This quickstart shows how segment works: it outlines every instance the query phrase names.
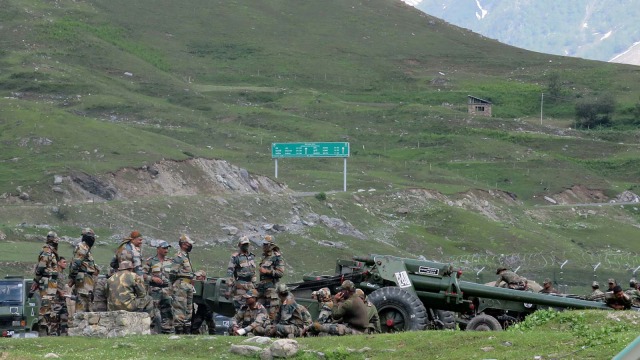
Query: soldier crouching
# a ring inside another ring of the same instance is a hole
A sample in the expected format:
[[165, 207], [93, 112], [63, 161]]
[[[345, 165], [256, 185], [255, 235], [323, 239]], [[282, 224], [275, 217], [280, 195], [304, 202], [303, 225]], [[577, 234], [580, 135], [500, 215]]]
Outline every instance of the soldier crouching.
[[241, 306], [231, 321], [231, 328], [230, 335], [239, 335], [241, 336], [249, 333], [260, 336], [265, 334], [265, 329], [269, 323], [269, 318], [266, 308], [261, 304], [257, 302], [258, 291], [254, 289], [250, 289], [243, 296], [245, 304]]
[[274, 324], [267, 327], [266, 331], [266, 335], [274, 337], [290, 338], [303, 336], [307, 328], [312, 325], [312, 319], [308, 310], [303, 306], [299, 305], [285, 284], [278, 284], [276, 288], [280, 303]]

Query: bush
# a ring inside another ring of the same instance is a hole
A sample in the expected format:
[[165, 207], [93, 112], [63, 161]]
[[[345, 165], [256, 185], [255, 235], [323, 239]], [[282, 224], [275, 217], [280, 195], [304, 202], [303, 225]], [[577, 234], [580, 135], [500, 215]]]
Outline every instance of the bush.
[[315, 195], [315, 198], [320, 201], [325, 201], [327, 198], [326, 194], [324, 192], [320, 192]]
[[586, 128], [607, 127], [611, 126], [611, 115], [615, 109], [615, 99], [609, 94], [600, 97], [589, 99], [583, 99], [577, 102], [575, 107], [576, 125], [577, 128]]

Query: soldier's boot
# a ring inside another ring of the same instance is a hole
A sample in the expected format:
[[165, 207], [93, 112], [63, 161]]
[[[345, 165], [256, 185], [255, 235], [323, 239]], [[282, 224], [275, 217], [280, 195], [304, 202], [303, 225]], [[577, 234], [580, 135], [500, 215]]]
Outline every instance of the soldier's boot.
[[191, 334], [191, 325], [185, 325], [182, 330], [183, 334]]
[[175, 329], [175, 334], [183, 334], [183, 327], [181, 326], [176, 326]]

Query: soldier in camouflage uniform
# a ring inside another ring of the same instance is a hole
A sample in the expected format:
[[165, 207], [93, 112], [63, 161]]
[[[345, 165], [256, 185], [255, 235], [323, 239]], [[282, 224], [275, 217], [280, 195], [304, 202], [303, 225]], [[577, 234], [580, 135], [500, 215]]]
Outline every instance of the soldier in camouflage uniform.
[[316, 322], [313, 325], [314, 330], [320, 332], [325, 332], [331, 335], [353, 335], [366, 333], [369, 326], [369, 318], [368, 309], [364, 302], [356, 293], [354, 283], [349, 280], [345, 280], [342, 284], [340, 292], [334, 296], [334, 306], [332, 316], [335, 323], [328, 325], [323, 325]]
[[35, 269], [34, 281], [31, 293], [39, 290], [41, 301], [38, 324], [39, 324], [39, 332], [42, 336], [58, 334], [59, 330], [59, 325], [60, 321], [58, 312], [54, 308], [58, 301], [58, 290], [59, 274], [57, 249], [59, 240], [55, 232], [51, 231], [47, 234], [46, 243], [43, 247], [38, 257], [38, 263]]
[[593, 281], [592, 286], [592, 290], [591, 294], [587, 296], [588, 301], [589, 300], [596, 301], [604, 301], [605, 299], [605, 293], [600, 290], [599, 288], [599, 284], [597, 281]]
[[238, 243], [239, 251], [233, 253], [230, 260], [227, 271], [228, 278], [227, 282], [230, 294], [233, 298], [234, 307], [238, 310], [244, 303], [244, 299], [243, 295], [249, 290], [255, 288], [256, 276], [255, 272], [256, 268], [255, 256], [249, 249], [250, 242], [247, 236], [242, 236]]
[[[331, 295], [329, 288], [325, 287], [313, 292], [312, 293], [312, 298], [319, 302], [319, 313], [318, 317], [316, 321], [319, 324], [332, 324], [332, 317], [333, 303]], [[318, 332], [312, 326], [308, 326], [304, 332], [314, 335], [318, 335]]]
[[193, 297], [195, 290], [193, 284], [194, 272], [189, 257], [189, 253], [192, 249], [194, 242], [186, 235], [182, 235], [179, 240], [180, 249], [172, 261], [170, 272], [170, 278], [173, 282], [172, 287], [172, 300], [173, 322], [176, 334], [189, 334], [191, 330], [191, 321], [193, 302]]
[[119, 245], [110, 263], [111, 268], [115, 271], [119, 268], [120, 261], [129, 261], [133, 263], [134, 267], [134, 272], [139, 275], [144, 277], [145, 276], [142, 265], [141, 251], [141, 247], [143, 240], [142, 236], [139, 231], [135, 230], [130, 233], [130, 236], [124, 239]]
[[95, 241], [95, 234], [93, 230], [89, 228], [85, 228], [82, 232], [82, 237], [81, 242], [75, 247], [72, 263], [70, 269], [70, 273], [69, 286], [75, 286], [74, 293], [77, 297], [75, 310], [77, 313], [82, 312], [91, 311], [92, 294], [93, 294], [95, 279], [99, 272], [96, 267], [93, 257], [91, 253], [91, 248]]
[[356, 289], [356, 293], [363, 301], [366, 306], [367, 306], [369, 322], [368, 331], [370, 333], [381, 333], [381, 328], [379, 316], [377, 308], [366, 298], [364, 291], [358, 288]]
[[122, 261], [119, 266], [118, 272], [110, 277], [107, 282], [107, 287], [106, 291], [108, 308], [109, 311], [115, 311], [122, 310], [132, 312], [145, 312], [149, 314], [153, 324], [154, 316], [153, 301], [146, 291], [143, 278], [133, 272], [133, 264], [128, 261]]
[[245, 303], [236, 313], [236, 315], [232, 318], [230, 326], [230, 335], [239, 335], [241, 336], [250, 333], [254, 335], [260, 336], [265, 334], [265, 330], [269, 323], [268, 314], [264, 306], [257, 302], [258, 291], [254, 289], [250, 289], [243, 295]]
[[278, 284], [275, 290], [279, 297], [280, 305], [274, 323], [266, 328], [266, 335], [274, 337], [290, 338], [303, 336], [306, 329], [312, 325], [312, 319], [310, 313], [304, 306], [297, 304], [294, 297], [285, 284]]
[[68, 331], [68, 327], [69, 309], [68, 302], [74, 301], [69, 298], [71, 290], [67, 284], [67, 278], [64, 272], [67, 268], [68, 263], [65, 257], [61, 256], [58, 259], [58, 284], [62, 287], [58, 289], [58, 299], [55, 306], [55, 310], [59, 315], [60, 322], [59, 331], [59, 335], [67, 335]]
[[636, 279], [632, 277], [629, 284], [630, 288], [627, 290], [625, 290], [625, 294], [627, 294], [630, 298], [632, 302], [632, 306], [640, 306], [640, 292], [638, 289], [638, 284]]
[[92, 312], [103, 312], [108, 311], [107, 306], [107, 297], [106, 293], [107, 283], [109, 277], [104, 275], [99, 275], [94, 286], [93, 298], [92, 305]]
[[279, 302], [279, 298], [275, 289], [276, 286], [284, 274], [284, 269], [285, 263], [279, 248], [274, 242], [271, 235], [266, 235], [263, 244], [263, 257], [259, 266], [259, 282], [256, 287], [259, 294], [259, 302], [264, 305], [268, 312], [271, 320], [274, 320], [278, 311]]
[[526, 290], [527, 286], [527, 283], [526, 279], [518, 275], [514, 272], [504, 267], [497, 268], [496, 275], [500, 275], [499, 276], [495, 283], [495, 287], [500, 287], [503, 281], [505, 282], [507, 287], [511, 289], [522, 290]]
[[149, 294], [153, 300], [156, 319], [161, 319], [160, 324], [160, 329], [156, 328], [156, 324], [152, 324], [154, 333], [162, 332], [163, 334], [173, 333], [173, 315], [171, 305], [172, 294], [171, 293], [171, 285], [169, 277], [172, 261], [167, 256], [170, 246], [166, 241], [160, 241], [157, 246], [157, 252], [155, 256], [146, 259], [143, 265], [143, 271], [148, 284]]

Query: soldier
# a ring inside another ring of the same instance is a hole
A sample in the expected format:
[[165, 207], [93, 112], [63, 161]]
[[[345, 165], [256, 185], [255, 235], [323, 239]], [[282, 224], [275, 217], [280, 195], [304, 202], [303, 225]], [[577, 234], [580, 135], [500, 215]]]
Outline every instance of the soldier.
[[108, 301], [108, 311], [115, 311], [122, 310], [132, 312], [145, 312], [149, 314], [153, 324], [154, 318], [154, 311], [151, 297], [147, 295], [144, 285], [144, 281], [142, 277], [132, 272], [134, 266], [131, 262], [126, 260], [121, 262], [117, 272], [108, 279], [106, 292]]
[[640, 306], [640, 292], [638, 289], [637, 281], [635, 278], [631, 278], [629, 284], [630, 288], [624, 292], [630, 297], [633, 306]]
[[94, 287], [95, 279], [99, 272], [95, 265], [91, 250], [96, 238], [94, 231], [88, 227], [82, 230], [82, 237], [81, 241], [76, 247], [74, 251], [73, 261], [71, 265], [70, 272], [69, 286], [75, 286], [74, 293], [77, 297], [76, 302], [76, 312], [82, 312], [91, 311], [91, 304]]
[[189, 253], [192, 249], [194, 242], [188, 236], [183, 234], [179, 240], [180, 249], [174, 258], [172, 262], [170, 273], [170, 278], [173, 282], [172, 287], [172, 300], [173, 322], [176, 334], [189, 334], [191, 331], [191, 319], [193, 303], [193, 295], [195, 291], [193, 284], [194, 272], [189, 257]]
[[257, 288], [259, 295], [259, 302], [263, 304], [268, 311], [270, 319], [274, 320], [278, 310], [279, 298], [275, 288], [281, 278], [284, 274], [284, 267], [285, 263], [280, 251], [279, 247], [275, 244], [271, 235], [266, 235], [263, 244], [263, 257], [259, 266], [259, 281]]
[[160, 324], [152, 324], [152, 329], [154, 333], [160, 333], [168, 334], [174, 332], [173, 323], [173, 315], [171, 305], [172, 296], [171, 291], [171, 283], [169, 278], [172, 262], [167, 256], [169, 249], [172, 246], [165, 241], [160, 241], [157, 246], [157, 251], [155, 256], [147, 258], [144, 263], [143, 270], [145, 281], [148, 284], [149, 294], [153, 300], [155, 314], [155, 318], [160, 320]]
[[107, 298], [106, 291], [109, 275], [99, 275], [94, 286], [93, 298], [92, 305], [92, 312], [104, 312], [108, 311], [107, 302]]
[[355, 286], [353, 282], [349, 280], [345, 280], [342, 284], [341, 291], [334, 296], [334, 306], [332, 315], [334, 323], [330, 325], [322, 325], [315, 322], [313, 326], [316, 331], [325, 332], [334, 335], [349, 335], [362, 334], [366, 332], [369, 325], [369, 319], [368, 308], [360, 297], [356, 293]]
[[58, 298], [55, 305], [56, 311], [59, 315], [60, 324], [59, 329], [59, 335], [67, 335], [68, 329], [69, 307], [69, 303], [74, 301], [69, 298], [71, 290], [68, 286], [66, 277], [64, 272], [67, 268], [68, 263], [65, 257], [61, 256], [58, 259], [58, 284], [62, 287], [58, 289]]
[[119, 268], [120, 261], [130, 261], [134, 266], [134, 272], [144, 278], [144, 272], [142, 267], [141, 252], [141, 247], [143, 240], [142, 236], [139, 231], [135, 230], [130, 233], [129, 237], [125, 238], [120, 244], [116, 250], [114, 255], [110, 263], [111, 268], [115, 271]]
[[364, 291], [358, 288], [356, 289], [356, 293], [363, 301], [367, 307], [368, 313], [369, 322], [368, 331], [370, 333], [381, 333], [381, 328], [379, 316], [377, 308], [369, 301], [367, 299]]
[[275, 290], [279, 298], [280, 306], [273, 325], [269, 325], [266, 330], [266, 335], [285, 338], [286, 337], [290, 338], [302, 336], [305, 329], [312, 325], [312, 319], [310, 314], [304, 306], [299, 305], [285, 284], [278, 284]]
[[250, 289], [243, 294], [245, 302], [237, 312], [231, 321], [230, 335], [239, 335], [241, 336], [250, 333], [254, 335], [260, 336], [265, 334], [265, 330], [269, 323], [268, 313], [262, 304], [258, 303], [257, 300], [258, 292], [254, 289]]
[[504, 267], [499, 267], [496, 272], [496, 275], [500, 275], [499, 276], [495, 283], [495, 287], [500, 287], [502, 282], [504, 281], [507, 287], [511, 289], [522, 290], [526, 290], [527, 285], [526, 283], [526, 279], [518, 275], [514, 272]]
[[543, 287], [539, 292], [539, 293], [548, 294], [557, 294], [558, 292], [552, 285], [552, 281], [548, 278], [546, 278], [543, 283]]
[[630, 297], [622, 291], [622, 288], [618, 285], [616, 285], [611, 292], [606, 292], [606, 304], [615, 310], [627, 310], [631, 308], [632, 304]]
[[615, 286], [617, 286], [617, 282], [613, 278], [609, 278], [611, 279], [608, 279], [608, 288], [607, 292], [612, 292]]
[[[312, 298], [319, 302], [319, 314], [316, 322], [320, 324], [330, 324], [332, 321], [332, 317], [333, 303], [331, 295], [329, 288], [325, 287], [313, 292], [312, 293]], [[318, 335], [318, 333], [313, 326], [309, 326], [305, 329], [305, 333], [309, 333], [313, 335]]]
[[599, 284], [597, 281], [593, 281], [592, 284], [592, 290], [591, 294], [587, 297], [588, 300], [597, 301], [604, 301], [605, 295], [599, 288]]
[[60, 322], [59, 315], [54, 309], [58, 299], [58, 283], [59, 279], [58, 256], [57, 252], [59, 240], [55, 232], [51, 231], [47, 234], [46, 243], [43, 247], [38, 257], [38, 262], [36, 267], [33, 285], [30, 292], [30, 296], [38, 289], [41, 300], [41, 304], [38, 322], [39, 326], [38, 330], [41, 336], [52, 335], [59, 333], [59, 326]]
[[256, 268], [255, 259], [255, 255], [251, 253], [249, 248], [250, 242], [247, 236], [242, 236], [238, 243], [239, 251], [233, 253], [230, 260], [227, 271], [228, 278], [227, 282], [230, 294], [233, 298], [234, 307], [238, 310], [244, 303], [244, 299], [243, 295], [249, 290], [255, 288], [256, 276], [255, 272]]
[[[203, 322], [206, 322], [207, 326], [207, 331], [209, 335], [215, 335], [215, 326], [214, 315], [212, 309], [205, 303], [193, 304], [191, 334], [200, 334], [204, 333], [202, 327]], [[206, 282], [207, 278], [206, 272], [204, 270], [200, 270], [195, 273], [195, 280], [198, 281]]]

